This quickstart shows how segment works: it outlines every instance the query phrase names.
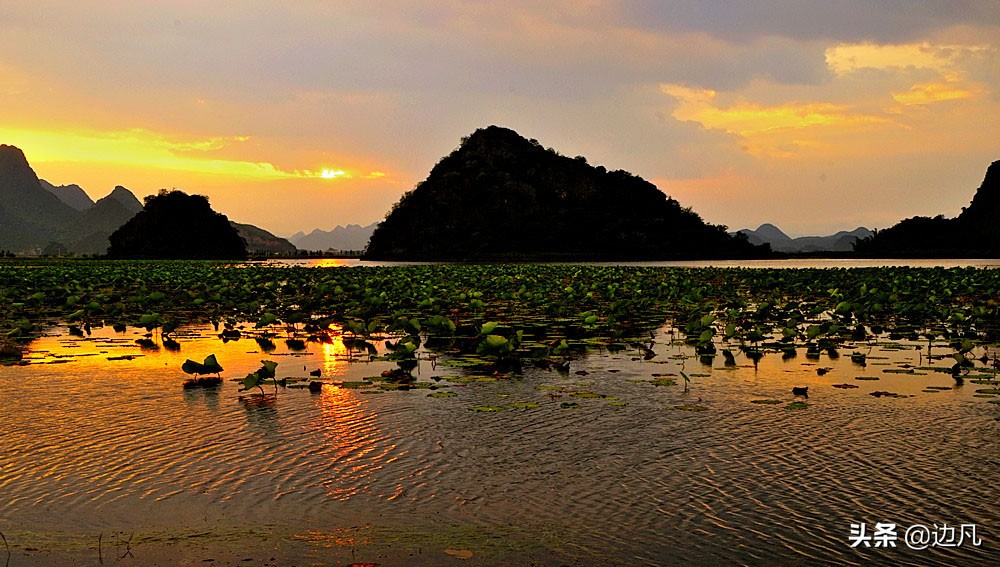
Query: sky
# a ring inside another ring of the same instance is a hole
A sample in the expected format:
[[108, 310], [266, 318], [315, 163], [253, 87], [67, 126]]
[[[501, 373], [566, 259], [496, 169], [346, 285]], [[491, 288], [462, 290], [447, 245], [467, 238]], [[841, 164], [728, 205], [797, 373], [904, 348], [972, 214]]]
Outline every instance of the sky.
[[215, 210], [281, 235], [378, 221], [471, 132], [496, 123], [564, 154], [640, 175], [712, 223], [739, 229], [771, 222], [793, 236], [889, 226], [911, 215], [957, 215], [970, 201], [991, 162], [1000, 159], [1000, 0], [670, 0], [525, 2], [256, 0], [230, 1], [192, 0], [4, 0], [0, 5], [0, 142], [21, 147], [38, 176], [58, 185], [77, 183], [96, 200], [122, 184], [141, 197], [171, 187], [208, 196]]

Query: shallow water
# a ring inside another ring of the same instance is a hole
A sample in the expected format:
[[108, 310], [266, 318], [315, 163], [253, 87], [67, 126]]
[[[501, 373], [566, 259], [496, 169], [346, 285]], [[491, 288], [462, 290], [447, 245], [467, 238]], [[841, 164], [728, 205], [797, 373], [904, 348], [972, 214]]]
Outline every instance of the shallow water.
[[[222, 343], [210, 327], [190, 330], [178, 336], [181, 352], [141, 350], [133, 341], [141, 335], [98, 329], [86, 340], [54, 332], [31, 344], [30, 366], [0, 367], [4, 448], [0, 458], [0, 527], [11, 546], [11, 566], [71, 563], [107, 563], [214, 564], [342, 565], [361, 561], [390, 565], [434, 565], [454, 561], [444, 550], [472, 551], [471, 565], [607, 565], [828, 563], [997, 564], [1000, 560], [1000, 506], [995, 491], [1000, 406], [975, 391], [996, 386], [956, 383], [948, 374], [915, 368], [948, 365], [946, 360], [927, 361], [925, 343], [862, 345], [868, 366], [852, 363], [847, 348], [836, 358], [766, 354], [757, 366], [738, 353], [735, 367], [702, 364], [663, 327], [655, 337], [654, 358], [643, 361], [638, 350], [593, 349], [573, 361], [567, 374], [530, 367], [519, 376], [465, 384], [432, 377], [461, 376], [463, 370], [422, 360], [418, 379], [456, 397], [429, 397], [430, 389], [376, 392], [326, 385], [318, 395], [301, 388], [280, 388], [276, 400], [259, 404], [229, 380], [216, 390], [182, 390], [181, 362], [215, 353], [228, 378], [244, 376], [266, 358], [279, 362], [278, 375], [305, 378], [317, 368], [325, 382], [359, 380], [396, 367], [390, 362], [350, 362], [342, 343], [309, 343], [305, 352], [290, 351], [279, 337], [276, 351], [265, 355], [251, 339]], [[885, 521], [905, 527], [915, 524], [976, 524], [982, 545], [911, 550], [900, 539], [895, 549], [851, 549], [850, 524]], [[790, 388], [809, 386], [809, 399], [793, 397]], [[508, 407], [502, 412], [469, 411], [483, 405]], [[657, 386], [648, 381], [668, 376], [678, 384]], [[910, 397], [872, 397], [872, 391], [888, 391]], [[537, 403], [538, 408], [510, 409], [517, 402]], [[785, 409], [795, 400], [808, 401], [805, 409]], [[763, 399], [780, 400], [775, 406], [751, 402]], [[687, 393], [681, 371], [692, 377]]]
[[[701, 268], [712, 267], [729, 268], [790, 269], [835, 268], [870, 268], [874, 267], [953, 268], [969, 267], [994, 269], [1000, 267], [1000, 259], [969, 259], [881, 259], [859, 258], [791, 258], [786, 259], [752, 260], [706, 260], [615, 262], [580, 262], [584, 265]], [[393, 266], [423, 264], [419, 262], [392, 262], [364, 261], [354, 258], [320, 258], [318, 259], [275, 259], [249, 263], [276, 266], [322, 267]]]

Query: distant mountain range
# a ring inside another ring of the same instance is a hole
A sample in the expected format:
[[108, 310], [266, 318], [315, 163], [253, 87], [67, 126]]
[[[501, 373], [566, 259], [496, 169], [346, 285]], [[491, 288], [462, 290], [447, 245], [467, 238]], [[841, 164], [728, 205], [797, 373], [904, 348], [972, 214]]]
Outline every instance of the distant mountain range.
[[[43, 179], [39, 179], [43, 188], [55, 195], [64, 203], [77, 210], [82, 212], [93, 206], [95, 203], [91, 198], [80, 186], [75, 184], [59, 186], [56, 186]], [[133, 193], [133, 197], [141, 210], [142, 204], [137, 201]]]
[[790, 237], [774, 225], [765, 223], [759, 226], [756, 230], [743, 229], [732, 234], [744, 234], [752, 244], [770, 244], [772, 251], [784, 253], [844, 252], [851, 252], [858, 241], [872, 236], [873, 232], [866, 228], [860, 227], [850, 231], [840, 231], [830, 236], [807, 236], [794, 238]]
[[359, 251], [365, 248], [372, 234], [379, 223], [376, 222], [366, 226], [361, 226], [357, 224], [349, 224], [345, 226], [338, 226], [328, 232], [318, 228], [307, 234], [300, 231], [287, 239], [298, 248], [302, 250], [319, 251], [333, 250], [340, 251]]
[[[95, 202], [78, 184], [57, 186], [38, 178], [20, 148], [8, 145], [0, 145], [0, 250], [21, 255], [100, 255], [105, 253], [109, 245], [108, 236], [144, 208], [142, 204], [131, 191], [121, 186], [116, 186], [111, 193]], [[297, 250], [292, 244], [252, 225], [232, 224], [247, 242], [250, 253], [291, 254]]]

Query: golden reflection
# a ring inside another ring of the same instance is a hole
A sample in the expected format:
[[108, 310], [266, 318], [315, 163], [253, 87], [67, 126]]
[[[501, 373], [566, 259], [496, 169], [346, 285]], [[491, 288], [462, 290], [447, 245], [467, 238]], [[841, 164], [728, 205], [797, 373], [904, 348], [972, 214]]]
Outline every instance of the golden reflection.
[[374, 540], [371, 531], [371, 526], [362, 526], [347, 528], [338, 528], [328, 531], [306, 530], [299, 534], [292, 534], [291, 539], [316, 544], [324, 548], [348, 548], [352, 549], [372, 544]]
[[310, 264], [312, 267], [329, 268], [351, 266], [351, 259], [335, 258], [325, 258], [312, 261]]
[[395, 446], [390, 444], [388, 448], [380, 447], [378, 443], [383, 436], [377, 426], [377, 415], [371, 411], [356, 390], [327, 385], [323, 389], [318, 399], [320, 415], [314, 422], [325, 440], [330, 458], [329, 476], [323, 483], [328, 495], [336, 500], [346, 500], [359, 493], [368, 491], [370, 485], [374, 484], [373, 476], [382, 468], [384, 459]]
[[347, 361], [350, 357], [350, 353], [344, 345], [340, 326], [331, 326], [329, 336], [333, 341], [322, 343], [323, 363], [323, 376], [334, 378], [342, 376], [346, 371], [346, 366], [340, 363]]

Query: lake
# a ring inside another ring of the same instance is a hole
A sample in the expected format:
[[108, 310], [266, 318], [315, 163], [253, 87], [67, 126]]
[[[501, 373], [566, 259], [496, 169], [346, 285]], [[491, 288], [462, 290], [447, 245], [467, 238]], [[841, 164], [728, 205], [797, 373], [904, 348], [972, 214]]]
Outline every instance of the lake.
[[[718, 338], [717, 347], [735, 352], [728, 366], [720, 355], [704, 364], [669, 323], [653, 331], [646, 343], [621, 345], [581, 339], [566, 370], [525, 365], [521, 373], [480, 374], [456, 357], [419, 347], [415, 386], [407, 390], [381, 389], [381, 374], [397, 365], [348, 350], [337, 327], [327, 343], [286, 344], [280, 329], [266, 353], [245, 328], [242, 340], [223, 342], [211, 325], [187, 326], [174, 333], [180, 351], [137, 346], [145, 331], [94, 328], [91, 336], [75, 336], [56, 326], [31, 343], [26, 365], [0, 367], [4, 448], [0, 456], [0, 528], [10, 546], [10, 566], [65, 564], [144, 565], [517, 565], [812, 564], [973, 565], [1000, 564], [1000, 500], [996, 499], [1000, 397], [994, 395], [997, 370], [987, 356], [961, 384], [951, 377], [948, 342], [871, 337], [828, 352], [765, 353], [759, 361]], [[967, 532], [961, 546], [912, 549], [903, 541], [907, 527], [975, 525], [979, 546]], [[215, 353], [227, 379], [218, 389], [182, 389], [181, 363]], [[272, 399], [238, 392], [240, 379], [266, 358], [278, 362], [277, 376], [293, 378]], [[852, 526], [864, 523], [870, 536], [878, 523], [895, 523], [895, 547], [851, 547]], [[326, 382], [316, 394], [303, 387], [311, 379]], [[864, 365], [852, 360], [853, 352], [866, 354]], [[808, 397], [792, 395], [798, 387], [808, 387]]]
[[[871, 268], [875, 267], [954, 268], [958, 267], [993, 268], [1000, 267], [1000, 259], [878, 259], [856, 258], [796, 258], [790, 259], [756, 260], [708, 260], [684, 261], [607, 262], [554, 263], [558, 265], [668, 267], [693, 268], [704, 268], [708, 267], [729, 268], [786, 269], [807, 268]], [[352, 258], [321, 258], [317, 259], [275, 259], [249, 263], [253, 265], [317, 267], [399, 266], [429, 264], [418, 262], [390, 262], [368, 261]]]

